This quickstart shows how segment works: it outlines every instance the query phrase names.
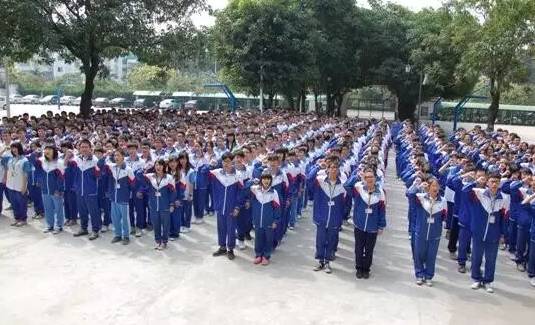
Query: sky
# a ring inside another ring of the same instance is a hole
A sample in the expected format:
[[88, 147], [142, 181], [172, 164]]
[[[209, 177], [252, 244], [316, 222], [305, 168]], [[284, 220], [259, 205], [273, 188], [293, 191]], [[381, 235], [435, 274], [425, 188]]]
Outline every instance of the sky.
[[[403, 5], [409, 8], [409, 9], [417, 11], [425, 7], [431, 7], [436, 8], [441, 6], [442, 0], [391, 0], [391, 2]], [[211, 26], [215, 23], [215, 18], [210, 16], [207, 12], [195, 15], [192, 19], [197, 26]], [[214, 9], [223, 9], [227, 4], [229, 0], [207, 0], [207, 3]], [[357, 0], [357, 3], [362, 6], [367, 6], [367, 0]]]

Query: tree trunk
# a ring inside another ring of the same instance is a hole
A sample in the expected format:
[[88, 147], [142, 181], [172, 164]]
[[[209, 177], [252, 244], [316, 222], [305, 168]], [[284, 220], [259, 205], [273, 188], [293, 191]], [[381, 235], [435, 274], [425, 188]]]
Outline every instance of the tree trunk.
[[268, 96], [269, 96], [268, 99], [268, 109], [273, 109], [274, 96], [275, 95], [270, 93]]
[[343, 94], [339, 92], [335, 95], [334, 99], [336, 107], [336, 115], [337, 117], [341, 117], [341, 110], [343, 99]]
[[498, 113], [501, 94], [500, 89], [499, 83], [495, 79], [491, 79], [490, 85], [491, 103], [488, 109], [487, 126], [487, 131], [494, 131], [494, 127], [497, 117]]
[[327, 94], [327, 116], [332, 117], [334, 114], [335, 104], [335, 100], [334, 95], [330, 94]]
[[314, 95], [315, 111], [318, 116], [321, 112], [320, 111], [318, 99], [318, 92], [316, 86], [314, 89]]
[[397, 96], [398, 100], [398, 111], [399, 115], [398, 116], [399, 120], [403, 121], [407, 119], [414, 121], [415, 119], [414, 113], [416, 109], [416, 102], [407, 97], [401, 96], [400, 96], [398, 92]]
[[82, 93], [80, 107], [80, 114], [85, 118], [89, 117], [92, 105], [92, 98], [94, 87], [94, 81], [98, 72], [99, 68], [99, 59], [92, 59], [91, 62], [84, 63], [83, 69], [85, 76], [85, 83], [84, 92]]

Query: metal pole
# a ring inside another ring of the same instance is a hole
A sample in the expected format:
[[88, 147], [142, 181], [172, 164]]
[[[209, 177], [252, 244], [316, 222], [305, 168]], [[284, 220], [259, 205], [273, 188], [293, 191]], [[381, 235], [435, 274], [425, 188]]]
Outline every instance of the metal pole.
[[8, 118], [12, 117], [11, 116], [10, 101], [10, 83], [8, 67], [8, 58], [4, 59], [5, 81], [6, 81], [6, 113]]
[[260, 75], [260, 112], [262, 115], [263, 111], [263, 66], [261, 66]]

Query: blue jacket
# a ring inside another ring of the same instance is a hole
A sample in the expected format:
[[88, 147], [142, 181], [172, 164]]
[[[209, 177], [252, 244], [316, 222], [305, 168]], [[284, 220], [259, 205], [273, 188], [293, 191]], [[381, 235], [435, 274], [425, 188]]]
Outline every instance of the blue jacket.
[[208, 160], [203, 157], [199, 158], [195, 158], [192, 154], [190, 161], [194, 169], [194, 182], [192, 182], [194, 189], [207, 189], [209, 181], [209, 173], [211, 168]]
[[442, 232], [442, 223], [445, 219], [447, 215], [447, 201], [442, 197], [441, 197], [433, 203], [428, 194], [424, 193], [413, 194], [416, 203], [415, 212], [416, 215], [414, 227], [414, 233], [417, 238], [428, 240], [433, 240], [440, 239]]
[[522, 206], [528, 213], [531, 219], [530, 234], [530, 240], [531, 242], [535, 242], [535, 202], [530, 203], [532, 204], [527, 203], [522, 205]]
[[492, 198], [488, 189], [475, 188], [475, 182], [471, 182], [463, 187], [463, 191], [469, 194], [469, 201], [468, 206], [471, 219], [470, 228], [474, 239], [489, 242], [498, 242], [500, 238], [505, 232], [505, 222], [509, 205], [508, 200], [503, 196], [501, 192], [498, 192], [494, 200]]
[[123, 204], [128, 204], [131, 197], [132, 190], [136, 183], [135, 176], [131, 168], [123, 164], [121, 167], [114, 163], [107, 163], [103, 166], [102, 175], [107, 177], [105, 179], [108, 183], [106, 187], [111, 203], [112, 202]]
[[149, 202], [149, 209], [152, 211], [169, 211], [170, 207], [175, 205], [176, 197], [175, 180], [171, 175], [167, 174], [161, 179], [157, 179], [156, 174], [151, 173], [145, 174], [143, 188], [143, 192], [148, 194]]
[[252, 218], [255, 229], [268, 228], [272, 228], [273, 222], [278, 224], [281, 216], [281, 208], [279, 198], [277, 192], [272, 188], [270, 188], [266, 191], [262, 190], [260, 185], [252, 185], [252, 181], [248, 181], [245, 188], [248, 195], [246, 195], [251, 203]]
[[505, 193], [510, 195], [510, 209], [509, 218], [512, 220], [516, 220], [519, 225], [526, 227], [530, 226], [531, 222], [529, 211], [522, 206], [522, 202], [524, 198], [532, 194], [534, 192], [529, 188], [523, 187], [523, 181], [506, 181], [502, 186], [502, 191]]
[[362, 182], [357, 182], [352, 188], [352, 195], [354, 203], [354, 208], [353, 223], [356, 228], [362, 231], [373, 233], [386, 227], [385, 206], [385, 194], [383, 190], [377, 186], [375, 187], [375, 191], [370, 195], [366, 187]]
[[230, 174], [225, 173], [222, 168], [210, 171], [209, 179], [211, 184], [212, 195], [214, 202], [214, 209], [221, 215], [227, 215], [233, 212], [234, 209], [239, 209], [242, 196], [241, 197], [243, 186], [237, 174], [234, 172]]
[[35, 177], [41, 188], [42, 194], [47, 195], [53, 195], [57, 192], [61, 193], [65, 191], [65, 168], [64, 164], [62, 160], [48, 161], [43, 158], [31, 160], [35, 167]]
[[100, 176], [100, 170], [98, 166], [98, 161], [96, 157], [92, 156], [88, 158], [86, 157], [77, 156], [72, 159], [67, 163], [69, 167], [73, 168], [74, 179], [73, 181], [72, 188], [78, 195], [83, 196], [96, 196], [98, 188], [97, 187], [97, 181]]
[[308, 180], [308, 186], [311, 190], [313, 194], [313, 222], [319, 227], [333, 229], [340, 229], [345, 214], [346, 202], [348, 198], [347, 193], [339, 178], [334, 185], [329, 181], [327, 176], [317, 176]]

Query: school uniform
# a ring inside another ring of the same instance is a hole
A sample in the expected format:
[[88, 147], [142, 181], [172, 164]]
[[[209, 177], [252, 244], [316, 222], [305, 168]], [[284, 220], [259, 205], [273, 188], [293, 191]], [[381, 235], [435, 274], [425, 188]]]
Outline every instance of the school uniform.
[[129, 226], [130, 220], [129, 213], [129, 202], [131, 198], [131, 194], [135, 184], [135, 176], [133, 170], [124, 163], [120, 165], [113, 163], [106, 163], [103, 172], [107, 177], [106, 179], [108, 183], [106, 187], [108, 192], [107, 194], [110, 201], [111, 214], [114, 230], [114, 236], [124, 239], [129, 239]]
[[[473, 246], [471, 262], [471, 276], [474, 281], [486, 284], [492, 283], [494, 280], [495, 269], [500, 237], [505, 233], [505, 222], [506, 214], [509, 208], [509, 203], [504, 197], [500, 191], [493, 198], [488, 189], [475, 188], [475, 183], [471, 183], [463, 186], [463, 192], [469, 193], [469, 201], [468, 205], [471, 217], [472, 246]], [[481, 272], [481, 268], [483, 257], [485, 258], [485, 262], [484, 273]]]
[[64, 173], [65, 180], [64, 205], [65, 219], [66, 219], [72, 222], [76, 221], [78, 217], [77, 194], [74, 188], [74, 184], [76, 177], [77, 169], [74, 165], [66, 163], [65, 166], [65, 175]]
[[287, 178], [289, 182], [288, 198], [290, 201], [290, 205], [288, 209], [288, 224], [290, 227], [294, 227], [297, 221], [298, 203], [298, 197], [300, 189], [304, 181], [300, 167], [300, 162], [292, 162], [287, 165], [286, 172]]
[[373, 252], [375, 245], [378, 231], [386, 228], [385, 207], [385, 194], [382, 188], [376, 186], [374, 192], [369, 192], [365, 184], [358, 182], [352, 188], [352, 193], [354, 209], [353, 219], [355, 242], [356, 270], [365, 273], [369, 273], [373, 258]]
[[7, 172], [6, 181], [6, 195], [13, 209], [13, 213], [16, 221], [26, 222], [27, 218], [27, 207], [28, 201], [27, 194], [22, 192], [25, 187], [27, 191], [27, 184], [24, 184], [27, 180], [31, 171], [31, 165], [26, 157], [22, 156], [13, 157], [10, 155], [1, 157], [1, 163]]
[[48, 229], [63, 229], [64, 221], [64, 203], [65, 181], [65, 166], [63, 160], [55, 160], [49, 161], [42, 157], [33, 161], [35, 172], [35, 176], [39, 184], [44, 205], [45, 217]]
[[[252, 229], [252, 211], [250, 206], [251, 205], [247, 206], [246, 202], [251, 202], [247, 198], [241, 202], [240, 207], [240, 211], [237, 220], [237, 234], [238, 240], [243, 242], [246, 238], [246, 234], [250, 240], [250, 232]], [[242, 169], [236, 169], [236, 172], [242, 184], [246, 184], [252, 177], [252, 166], [246, 166]]]
[[74, 174], [73, 189], [76, 194], [76, 199], [77, 207], [80, 218], [82, 231], [87, 231], [88, 228], [89, 218], [91, 218], [91, 225], [93, 233], [98, 233], [100, 230], [102, 225], [102, 221], [99, 209], [98, 196], [98, 179], [100, 176], [100, 169], [98, 166], [98, 159], [94, 156], [86, 157], [80, 156], [76, 156], [68, 162], [68, 165], [74, 168]]
[[251, 208], [250, 208], [255, 231], [255, 257], [263, 257], [267, 259], [270, 259], [273, 248], [273, 239], [274, 233], [273, 224], [278, 224], [280, 217], [281, 208], [279, 198], [277, 192], [272, 188], [265, 190], [259, 185], [249, 185], [247, 198], [251, 201]]
[[[111, 203], [109, 195], [109, 188], [108, 188], [110, 180], [109, 181], [110, 175], [107, 173], [101, 173], [99, 178], [97, 180], [97, 194], [98, 208], [99, 214], [102, 219], [102, 226], [108, 227], [112, 223], [111, 212]], [[102, 164], [98, 166], [101, 170], [104, 166], [105, 160], [101, 158]]]
[[337, 247], [339, 234], [342, 224], [346, 199], [346, 191], [339, 177], [334, 183], [326, 176], [317, 176], [308, 179], [308, 187], [313, 191], [313, 221], [316, 226], [316, 248], [315, 257], [321, 265], [332, 261]]
[[535, 278], [535, 202], [530, 203], [522, 204], [522, 208], [526, 210], [531, 220], [531, 223], [529, 237], [529, 250], [527, 268], [528, 278]]
[[138, 157], [134, 159], [130, 157], [126, 157], [125, 160], [126, 165], [131, 169], [134, 174], [136, 180], [133, 184], [131, 195], [129, 202], [129, 207], [130, 225], [133, 229], [134, 227], [140, 230], [146, 228], [147, 208], [147, 201], [145, 197], [139, 198], [137, 195], [140, 191], [143, 181], [143, 173], [146, 166], [146, 161]]
[[433, 200], [427, 193], [415, 193], [416, 207], [416, 215], [414, 233], [414, 266], [416, 278], [420, 279], [429, 280], [433, 279], [435, 272], [435, 263], [442, 232], [442, 225], [447, 216], [447, 201], [442, 197]]
[[28, 179], [28, 195], [31, 202], [33, 202], [33, 207], [36, 215], [42, 215], [44, 212], [43, 200], [41, 192], [40, 184], [36, 175], [36, 168], [33, 163], [33, 162], [37, 160], [42, 154], [35, 152], [26, 156], [28, 160], [31, 164], [31, 170]]
[[192, 191], [195, 174], [193, 170], [190, 168], [187, 172], [183, 171], [179, 172], [181, 173], [180, 183], [181, 181], [183, 188], [182, 208], [181, 221], [181, 226], [185, 228], [191, 228], [192, 208], [193, 208], [192, 195]]
[[186, 190], [186, 184], [179, 180], [175, 179], [175, 186], [176, 194], [175, 203], [175, 207], [174, 211], [170, 213], [169, 237], [171, 240], [178, 239], [180, 235], [182, 225], [183, 211], [184, 208], [182, 203], [185, 198], [184, 194]]
[[158, 178], [156, 174], [151, 173], [145, 174], [143, 192], [148, 196], [149, 214], [152, 222], [156, 244], [167, 244], [169, 235], [170, 215], [170, 207], [175, 205], [176, 198], [175, 181], [171, 175], [165, 173], [162, 178]]
[[193, 209], [194, 215], [196, 219], [202, 219], [204, 216], [207, 201], [208, 197], [208, 177], [210, 169], [210, 165], [208, 160], [204, 157], [197, 157], [194, 155], [190, 155], [190, 161], [194, 169], [193, 196]]
[[234, 249], [236, 240], [236, 225], [237, 219], [233, 214], [235, 209], [239, 209], [240, 203], [240, 196], [243, 185], [234, 170], [232, 173], [227, 173], [222, 169], [217, 169], [210, 171], [209, 178], [212, 188], [212, 194], [214, 198], [214, 208], [217, 213], [218, 244], [222, 248], [226, 247], [230, 251]]

